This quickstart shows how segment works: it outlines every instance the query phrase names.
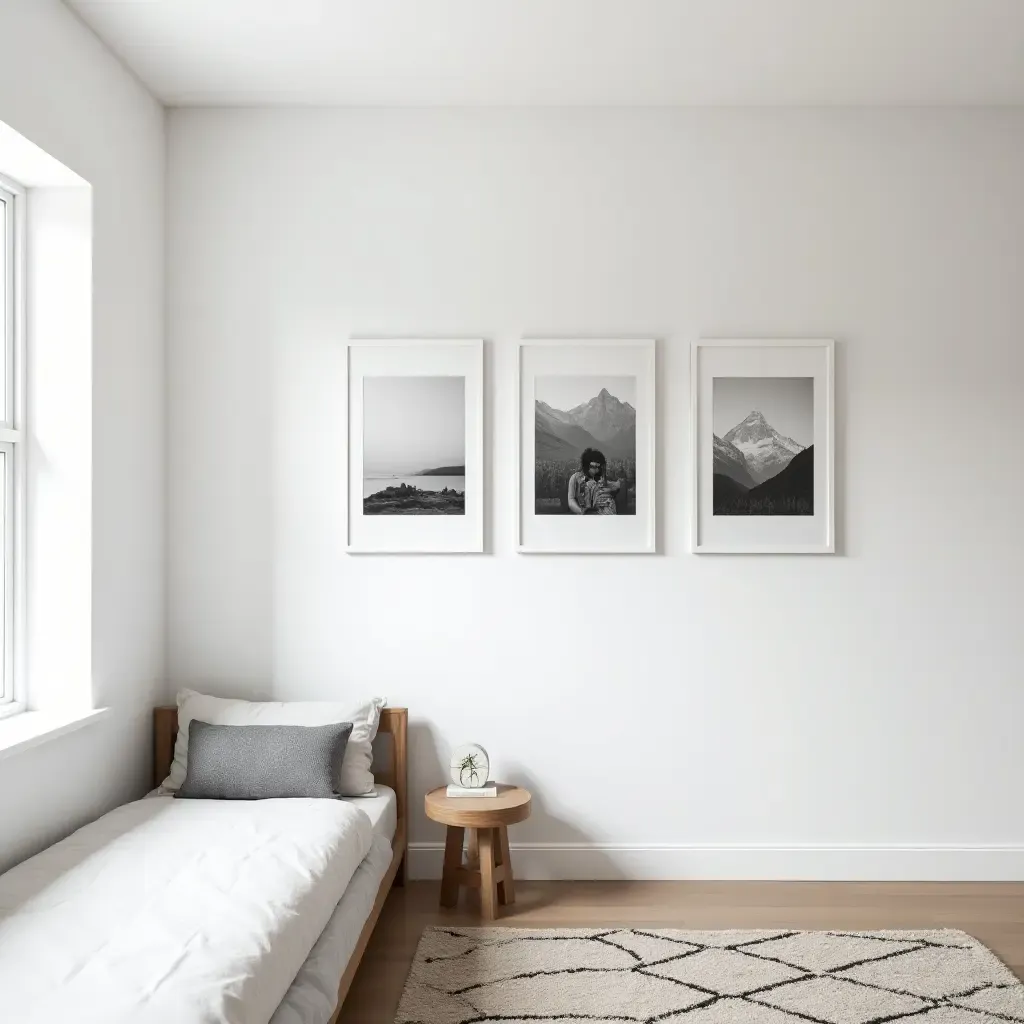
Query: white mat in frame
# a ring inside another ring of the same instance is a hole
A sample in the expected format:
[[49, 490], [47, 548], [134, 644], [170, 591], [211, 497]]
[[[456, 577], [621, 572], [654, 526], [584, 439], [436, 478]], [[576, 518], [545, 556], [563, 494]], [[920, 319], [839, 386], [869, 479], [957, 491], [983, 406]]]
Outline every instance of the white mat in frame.
[[[656, 549], [655, 516], [656, 431], [655, 406], [655, 342], [651, 339], [621, 338], [524, 338], [517, 352], [516, 421], [517, 480], [516, 541], [520, 553], [654, 553]], [[574, 506], [570, 481], [588, 449], [593, 449], [619, 479], [605, 481], [603, 470], [591, 507]], [[632, 424], [622, 419], [632, 408]], [[610, 407], [611, 421], [601, 422]], [[541, 476], [546, 490], [539, 494]]]
[[[344, 424], [346, 428], [346, 550], [350, 553], [483, 552], [484, 459], [483, 450], [483, 343], [481, 339], [396, 338], [392, 339], [351, 339], [347, 346]], [[397, 497], [390, 504], [385, 498], [370, 504], [379, 514], [368, 514], [365, 489], [413, 488], [422, 492], [439, 483], [463, 494], [463, 508], [439, 494], [434, 502]], [[436, 471], [461, 466], [464, 480], [441, 480]]]
[[[835, 477], [834, 378], [834, 342], [827, 339], [702, 339], [691, 346], [691, 380], [692, 550], [696, 553], [833, 553], [835, 549], [834, 504]], [[772, 464], [773, 448], [790, 462]], [[789, 494], [784, 485], [798, 481], [798, 495]], [[739, 469], [730, 475], [729, 464]]]

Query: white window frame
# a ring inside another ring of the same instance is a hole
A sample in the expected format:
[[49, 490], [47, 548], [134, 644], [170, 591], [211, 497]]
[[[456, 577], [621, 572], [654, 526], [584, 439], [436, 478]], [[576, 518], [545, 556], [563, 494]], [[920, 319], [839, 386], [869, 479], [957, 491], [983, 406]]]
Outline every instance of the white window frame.
[[0, 327], [6, 386], [4, 419], [0, 420], [0, 449], [5, 455], [3, 536], [4, 554], [2, 582], [4, 598], [0, 690], [0, 720], [26, 709], [27, 697], [24, 691], [24, 637], [25, 551], [24, 535], [26, 478], [25, 465], [25, 444], [26, 352], [25, 308], [26, 302], [25, 251], [26, 189], [14, 181], [0, 174], [0, 196], [6, 204], [5, 233], [0, 243], [6, 248], [5, 279], [0, 284], [6, 293], [5, 321]]

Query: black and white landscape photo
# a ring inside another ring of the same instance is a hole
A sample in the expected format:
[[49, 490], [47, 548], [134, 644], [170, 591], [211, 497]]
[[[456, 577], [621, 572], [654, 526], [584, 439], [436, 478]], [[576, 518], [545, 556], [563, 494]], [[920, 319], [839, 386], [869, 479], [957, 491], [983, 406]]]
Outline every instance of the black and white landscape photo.
[[363, 515], [465, 515], [466, 468], [465, 377], [459, 376], [365, 376], [363, 380]]
[[636, 515], [636, 402], [637, 380], [636, 376], [538, 375], [535, 379], [535, 512], [539, 515]]
[[713, 515], [718, 516], [812, 516], [814, 512], [814, 377], [714, 377], [713, 382]]

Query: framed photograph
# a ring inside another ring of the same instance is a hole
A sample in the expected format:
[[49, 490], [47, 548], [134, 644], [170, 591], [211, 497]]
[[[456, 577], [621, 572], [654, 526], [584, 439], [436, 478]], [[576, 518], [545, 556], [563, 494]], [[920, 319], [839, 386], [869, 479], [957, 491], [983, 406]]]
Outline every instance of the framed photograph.
[[830, 340], [738, 340], [702, 340], [693, 344], [691, 353], [693, 502], [692, 540], [695, 553], [834, 553], [834, 343]]
[[654, 340], [585, 340], [529, 339], [521, 342], [518, 357], [518, 492], [517, 549], [525, 553], [651, 553], [655, 551], [655, 349]]
[[483, 341], [398, 339], [350, 341], [347, 353], [347, 510], [346, 544], [348, 552], [479, 552], [483, 550]]

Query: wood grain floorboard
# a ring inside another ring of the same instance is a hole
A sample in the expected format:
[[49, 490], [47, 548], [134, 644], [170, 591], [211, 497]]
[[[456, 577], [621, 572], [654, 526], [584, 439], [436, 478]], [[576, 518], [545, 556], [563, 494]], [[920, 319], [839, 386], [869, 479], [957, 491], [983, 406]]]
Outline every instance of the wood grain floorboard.
[[[772, 928], [865, 930], [893, 928], [960, 928], [990, 947], [1020, 977], [1024, 977], [1024, 883], [612, 882], [533, 882], [516, 880], [516, 903], [495, 924], [501, 927], [555, 927]], [[443, 910], [438, 907], [439, 882], [415, 882], [391, 891], [340, 1016], [340, 1024], [391, 1024], [420, 935], [425, 927], [448, 924], [480, 926], [475, 894], [462, 894], [458, 907]]]

